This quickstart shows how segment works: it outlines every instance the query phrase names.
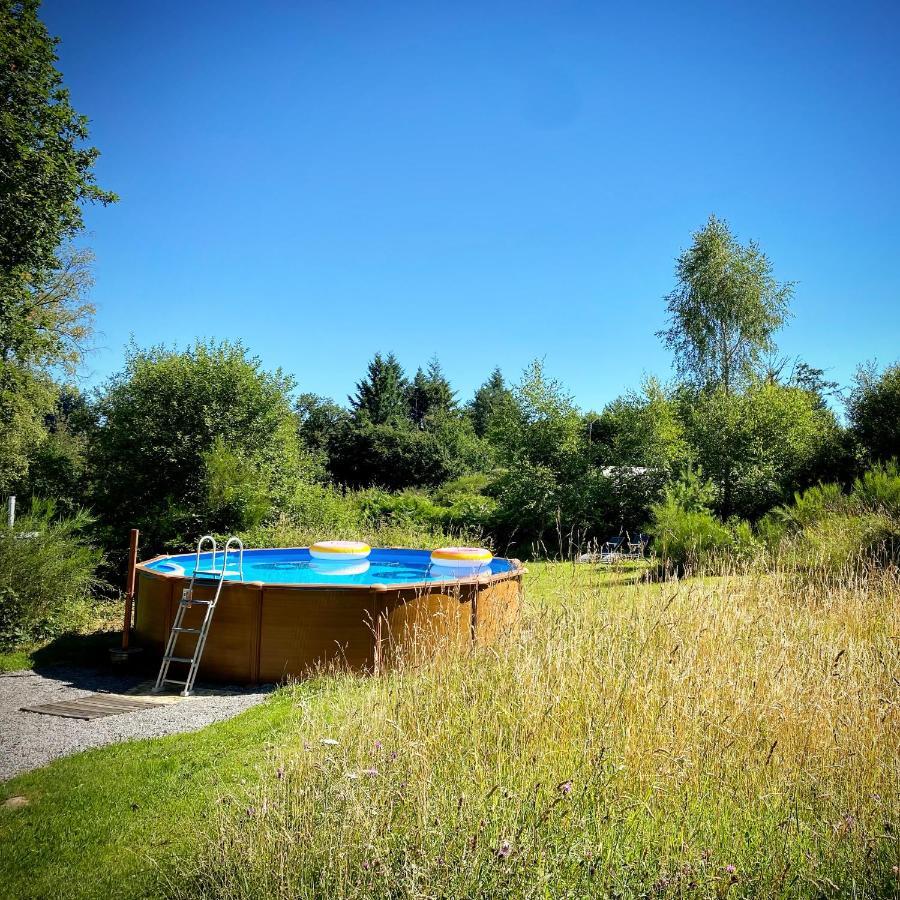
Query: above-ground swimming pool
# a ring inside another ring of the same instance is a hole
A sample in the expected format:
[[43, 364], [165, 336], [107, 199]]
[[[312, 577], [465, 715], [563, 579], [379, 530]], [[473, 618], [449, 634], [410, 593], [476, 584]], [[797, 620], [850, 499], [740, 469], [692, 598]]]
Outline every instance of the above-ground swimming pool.
[[[513, 626], [518, 617], [523, 567], [516, 559], [494, 558], [487, 564], [453, 568], [432, 563], [429, 550], [375, 549], [363, 560], [322, 560], [313, 558], [307, 548], [245, 550], [241, 570], [236, 552], [229, 555], [225, 579], [199, 669], [199, 678], [240, 682], [272, 682], [333, 666], [372, 672], [401, 661], [413, 662], [445, 651], [492, 643]], [[134, 635], [145, 646], [159, 655], [167, 639], [183, 589], [187, 587], [196, 564], [196, 553], [157, 557], [139, 565]], [[216, 582], [196, 580], [193, 591], [198, 599], [213, 597]], [[210, 553], [200, 554], [200, 569], [221, 567], [222, 551], [218, 552], [215, 567]], [[203, 614], [198, 607], [187, 611], [184, 626], [195, 628]], [[174, 655], [190, 655], [193, 645], [188, 637], [180, 637]]]

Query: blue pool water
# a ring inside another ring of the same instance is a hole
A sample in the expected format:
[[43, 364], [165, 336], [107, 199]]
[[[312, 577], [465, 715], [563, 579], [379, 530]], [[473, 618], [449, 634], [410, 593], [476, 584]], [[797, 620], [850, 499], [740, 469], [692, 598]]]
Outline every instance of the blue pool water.
[[[486, 574], [501, 574], [513, 570], [513, 562], [504, 558], [495, 558], [487, 565], [461, 570], [438, 567], [430, 563], [430, 551], [403, 549], [373, 549], [367, 560], [336, 562], [312, 559], [307, 548], [246, 550], [243, 556], [243, 581], [277, 584], [311, 584], [396, 585], [417, 582], [439, 583]], [[148, 568], [163, 574], [191, 576], [195, 565], [196, 553], [189, 553], [167, 557], [149, 564]], [[229, 580], [237, 579], [237, 555], [230, 553], [228, 562]], [[212, 555], [207, 552], [200, 556], [200, 570], [212, 568]], [[216, 555], [216, 567], [222, 567], [222, 551]]]

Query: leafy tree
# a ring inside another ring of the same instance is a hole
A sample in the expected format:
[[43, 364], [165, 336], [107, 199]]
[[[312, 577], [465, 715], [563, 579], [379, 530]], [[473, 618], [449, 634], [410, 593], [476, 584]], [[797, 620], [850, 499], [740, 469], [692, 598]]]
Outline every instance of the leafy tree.
[[592, 459], [600, 466], [634, 466], [654, 468], [669, 472], [679, 468], [689, 461], [693, 453], [686, 442], [677, 404], [655, 379], [647, 379], [640, 393], [633, 391], [609, 403], [600, 414], [588, 422], [588, 435]]
[[408, 411], [407, 396], [408, 384], [401, 365], [392, 352], [385, 356], [377, 352], [368, 365], [366, 377], [356, 384], [356, 394], [349, 398], [356, 422], [378, 425], [408, 421]]
[[299, 395], [295, 404], [300, 436], [310, 451], [322, 453], [327, 450], [329, 443], [349, 417], [347, 411], [331, 399], [307, 392]]
[[88, 137], [87, 119], [74, 111], [55, 64], [57, 39], [50, 37], [38, 16], [38, 0], [0, 0], [0, 293], [0, 448], [0, 491], [25, 474], [28, 458], [44, 435], [41, 425], [44, 414], [51, 411], [56, 393], [46, 370], [59, 365], [73, 366], [79, 359], [94, 310], [83, 298], [89, 282], [89, 257], [86, 252], [60, 251], [61, 246], [83, 228], [81, 207], [84, 202], [112, 202], [115, 196], [97, 187], [92, 170], [99, 151], [83, 145]]
[[46, 435], [38, 445], [29, 461], [27, 478], [15, 486], [15, 492], [23, 498], [54, 499], [58, 511], [65, 515], [73, 515], [90, 500], [87, 489], [89, 477], [86, 460], [87, 448], [97, 426], [96, 412], [88, 399], [74, 386], [64, 385], [59, 387], [53, 411], [46, 415], [44, 425]]
[[755, 517], [789, 498], [792, 492], [817, 481], [841, 450], [842, 434], [833, 413], [819, 404], [815, 395], [805, 389], [758, 381], [741, 394], [727, 394], [724, 389], [708, 392], [683, 391], [680, 400], [686, 435], [693, 448], [697, 464], [717, 488], [716, 510], [725, 518], [735, 514], [745, 517]]
[[[0, 422], [7, 427], [0, 439], [0, 490], [23, 478], [27, 470], [30, 457], [47, 435], [42, 426], [44, 417], [53, 414], [57, 391], [53, 376], [56, 369], [69, 375], [74, 373], [90, 336], [94, 307], [84, 298], [92, 283], [90, 269], [91, 255], [88, 251], [69, 251], [62, 252], [57, 270], [46, 272], [41, 279], [32, 280], [20, 290], [4, 291], [0, 305]], [[5, 283], [0, 273], [0, 291]]]
[[2, 0], [0, 7], [0, 133], [0, 196], [4, 197], [0, 217], [0, 271], [5, 279], [26, 279], [57, 267], [56, 251], [62, 242], [83, 229], [81, 204], [86, 201], [109, 203], [117, 198], [96, 185], [93, 168], [100, 151], [83, 145], [88, 138], [88, 119], [71, 108], [68, 90], [63, 86], [61, 73], [55, 68], [58, 39], [50, 37], [38, 16], [39, 0]]
[[43, 415], [53, 407], [53, 384], [49, 377], [37, 375], [13, 365], [0, 363], [0, 494], [9, 491], [26, 477], [30, 460], [45, 437], [42, 421]]
[[710, 216], [706, 226], [694, 234], [692, 246], [678, 257], [676, 268], [677, 287], [666, 297], [670, 328], [659, 334], [675, 355], [677, 370], [680, 376], [702, 388], [721, 389], [727, 394], [746, 384], [757, 374], [764, 355], [774, 350], [773, 335], [785, 321], [793, 289], [790, 283], [779, 284], [773, 277], [771, 263], [754, 241], [741, 246], [723, 220]]
[[460, 473], [447, 467], [447, 455], [444, 448], [431, 433], [422, 430], [388, 424], [377, 425], [366, 422], [347, 425], [331, 444], [329, 456], [329, 470], [339, 482], [354, 487], [378, 486], [390, 490], [398, 490], [416, 486], [435, 485]]
[[[300, 449], [289, 395], [294, 382], [280, 371], [266, 372], [241, 344], [198, 342], [182, 353], [159, 346], [146, 350], [130, 349], [124, 371], [110, 380], [97, 402], [102, 423], [90, 448], [90, 464], [95, 475], [94, 506], [101, 515], [108, 544], [119, 545], [130, 526], [144, 530], [144, 546], [156, 550], [192, 542], [199, 533], [215, 528], [224, 531], [246, 526], [270, 510], [289, 508], [298, 486], [318, 475], [312, 460]], [[229, 488], [227, 481], [234, 476], [236, 483]]]
[[495, 368], [487, 380], [476, 392], [474, 397], [469, 406], [469, 411], [476, 434], [480, 437], [486, 436], [494, 423], [508, 416], [514, 408], [515, 403], [512, 393], [506, 385], [500, 368]]
[[874, 365], [863, 366], [858, 369], [848, 403], [848, 415], [852, 433], [867, 461], [874, 462], [900, 458], [900, 362], [887, 367], [880, 375]]
[[581, 419], [571, 396], [558, 381], [547, 376], [541, 360], [535, 360], [526, 368], [520, 381], [512, 390], [513, 403], [501, 410], [489, 433], [490, 440], [499, 447], [504, 462], [511, 465], [527, 460], [534, 465], [548, 467], [556, 472], [565, 469], [571, 456], [580, 453], [583, 447]]
[[420, 366], [409, 389], [409, 401], [410, 417], [417, 426], [424, 427], [427, 419], [430, 415], [447, 413], [456, 408], [455, 393], [444, 375], [439, 360], [435, 357], [429, 361], [427, 371], [423, 371]]
[[536, 360], [525, 369], [520, 381], [511, 389], [512, 403], [496, 412], [488, 433], [489, 440], [497, 447], [501, 462], [507, 468], [490, 489], [499, 502], [496, 517], [501, 545], [539, 545], [543, 542], [558, 542], [558, 529], [573, 525], [573, 497], [579, 493], [576, 486], [583, 477], [586, 463], [582, 420], [570, 395], [558, 381], [547, 376], [542, 361]]

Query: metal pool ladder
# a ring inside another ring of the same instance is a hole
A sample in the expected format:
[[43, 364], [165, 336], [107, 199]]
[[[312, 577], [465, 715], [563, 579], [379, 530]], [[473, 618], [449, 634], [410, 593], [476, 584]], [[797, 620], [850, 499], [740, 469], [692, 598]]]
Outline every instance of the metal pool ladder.
[[[243, 580], [243, 544], [238, 537], [229, 537], [224, 547], [221, 569], [217, 568], [217, 545], [214, 536], [205, 535], [198, 541], [195, 564], [188, 587], [183, 590], [163, 656], [158, 676], [152, 691], [158, 694], [167, 684], [182, 685], [181, 696], [187, 697], [191, 695], [215, 609], [226, 577], [236, 575]], [[196, 636], [196, 642], [192, 656], [185, 657], [173, 655], [180, 635]], [[199, 628], [184, 627], [183, 622], [186, 611], [194, 606], [204, 608], [204, 615]], [[194, 588], [197, 581], [216, 584], [213, 599], [194, 599]], [[189, 665], [185, 680], [169, 678], [169, 667], [172, 662]], [[211, 545], [212, 556], [209, 568], [201, 568], [201, 552], [206, 544]], [[229, 552], [238, 554], [238, 568], [228, 569]]]

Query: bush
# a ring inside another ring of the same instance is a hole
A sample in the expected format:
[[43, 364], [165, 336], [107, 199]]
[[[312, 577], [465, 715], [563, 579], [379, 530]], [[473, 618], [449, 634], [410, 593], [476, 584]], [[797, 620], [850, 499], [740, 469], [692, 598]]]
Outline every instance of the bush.
[[487, 496], [496, 476], [484, 473], [475, 473], [466, 475], [447, 481], [435, 490], [432, 495], [436, 502], [445, 506], [452, 506], [460, 497], [469, 497], [474, 495]]
[[859, 566], [896, 560], [900, 544], [900, 529], [897, 522], [883, 513], [871, 511], [838, 511], [826, 515], [803, 530], [791, 544], [789, 557], [802, 569], [825, 572], [836, 575]]
[[357, 502], [363, 517], [375, 527], [386, 525], [439, 525], [442, 520], [442, 510], [423, 492], [409, 490], [393, 493], [377, 489], [371, 489], [357, 493]]
[[752, 385], [742, 394], [730, 394], [720, 391], [698, 394], [686, 392], [683, 397], [683, 414], [688, 439], [696, 451], [696, 460], [717, 487], [718, 495], [714, 508], [725, 518], [733, 514], [755, 520], [776, 504], [787, 501], [794, 489], [814, 483], [823, 471], [833, 469], [841, 453], [841, 432], [833, 413], [821, 404], [815, 395], [803, 389], [764, 382]]
[[19, 518], [14, 528], [0, 527], [0, 651], [52, 637], [82, 624], [89, 614], [91, 592], [97, 585], [96, 572], [103, 555], [88, 545], [82, 534], [92, 523], [91, 517], [81, 511], [67, 518], [54, 519], [55, 508], [52, 503], [35, 501], [30, 514]]
[[762, 521], [760, 531], [769, 546], [785, 551], [786, 558], [799, 568], [836, 574], [848, 567], [860, 564], [883, 563], [897, 559], [900, 548], [900, 468], [895, 461], [874, 467], [856, 479], [849, 494], [843, 492], [838, 484], [817, 485], [795, 495], [793, 504], [777, 508]]
[[[670, 496], [652, 507], [649, 532], [654, 539], [654, 551], [665, 565], [681, 571], [702, 568], [708, 565], [716, 558], [735, 546], [735, 535], [732, 529], [705, 509], [685, 509]], [[747, 534], [742, 530], [741, 535], [745, 538]]]
[[789, 529], [802, 530], [834, 512], [846, 508], [847, 498], [838, 484], [820, 484], [794, 494], [794, 501], [792, 505], [779, 507], [773, 512]]
[[854, 482], [851, 496], [857, 503], [874, 510], [881, 511], [888, 515], [900, 520], [900, 466], [896, 459], [882, 465], [878, 465], [866, 472]]
[[228, 444], [218, 435], [209, 450], [202, 453], [203, 469], [203, 483], [207, 513], [206, 522], [208, 530], [221, 532], [246, 529], [260, 524], [271, 511], [274, 500], [271, 488], [271, 481], [256, 460], [247, 456], [240, 448]]

